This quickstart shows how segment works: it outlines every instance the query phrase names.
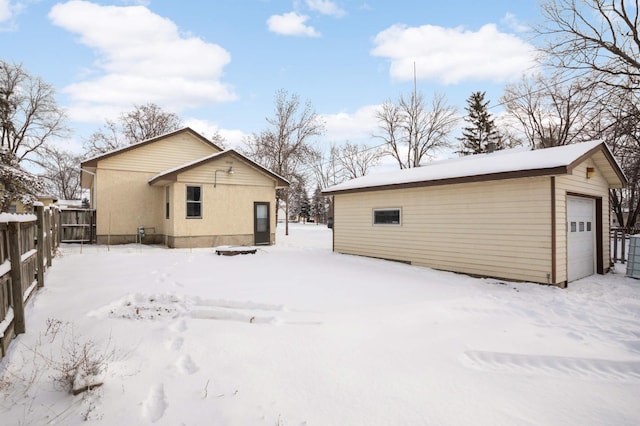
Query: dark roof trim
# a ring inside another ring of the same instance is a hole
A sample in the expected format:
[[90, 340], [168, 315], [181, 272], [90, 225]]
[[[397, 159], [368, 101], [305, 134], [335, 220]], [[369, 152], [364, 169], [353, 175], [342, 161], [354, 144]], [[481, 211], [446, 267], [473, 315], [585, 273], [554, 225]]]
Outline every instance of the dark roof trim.
[[607, 145], [603, 142], [572, 162], [572, 163], [568, 165], [567, 169], [569, 173], [576, 167], [581, 163], [585, 161], [599, 151], [603, 153], [608, 162], [610, 163], [611, 167], [624, 186], [628, 185], [628, 180], [621, 169]]
[[220, 159], [229, 156], [233, 156], [247, 163], [261, 172], [276, 180], [277, 186], [282, 187], [290, 186], [290, 182], [243, 155], [232, 149], [230, 149], [204, 158], [198, 161], [195, 161], [184, 166], [172, 170], [166, 173], [161, 173], [147, 183], [152, 186], [155, 182], [162, 180], [176, 181], [179, 174], [200, 166], [214, 160]]
[[101, 155], [88, 159], [81, 163], [81, 167], [97, 167], [98, 161], [126, 152], [130, 151], [142, 146], [150, 144], [163, 139], [168, 138], [180, 133], [186, 132], [191, 134], [199, 139], [203, 142], [208, 144], [220, 151], [223, 151], [223, 149], [194, 130], [188, 127], [184, 127], [175, 131], [136, 143], [122, 148], [116, 149]]
[[354, 188], [336, 191], [323, 191], [323, 195], [329, 195], [387, 190], [415, 188], [437, 186], [466, 183], [471, 183], [520, 178], [546, 176], [564, 174], [568, 174], [568, 168], [564, 166], [541, 169], [526, 170], [496, 173], [481, 175], [460, 177], [444, 179], [403, 183], [374, 186], [358, 188]]

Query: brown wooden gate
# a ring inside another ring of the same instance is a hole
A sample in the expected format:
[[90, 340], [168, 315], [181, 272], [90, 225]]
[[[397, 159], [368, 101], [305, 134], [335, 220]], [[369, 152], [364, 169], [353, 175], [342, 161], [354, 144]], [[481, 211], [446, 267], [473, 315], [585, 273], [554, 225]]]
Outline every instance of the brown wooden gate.
[[95, 224], [96, 212], [94, 209], [64, 209], [60, 211], [60, 241], [64, 243], [94, 243], [96, 240], [96, 222]]

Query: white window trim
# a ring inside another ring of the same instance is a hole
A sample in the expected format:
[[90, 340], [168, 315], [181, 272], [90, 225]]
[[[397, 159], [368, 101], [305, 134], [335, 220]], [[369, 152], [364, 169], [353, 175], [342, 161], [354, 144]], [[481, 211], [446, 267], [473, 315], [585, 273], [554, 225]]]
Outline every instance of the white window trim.
[[[392, 207], [388, 208], [373, 208], [372, 211], [372, 225], [375, 226], [402, 226], [402, 208], [398, 207]], [[376, 223], [375, 220], [375, 214], [376, 212], [380, 212], [383, 211], [398, 211], [399, 221], [398, 223]]]

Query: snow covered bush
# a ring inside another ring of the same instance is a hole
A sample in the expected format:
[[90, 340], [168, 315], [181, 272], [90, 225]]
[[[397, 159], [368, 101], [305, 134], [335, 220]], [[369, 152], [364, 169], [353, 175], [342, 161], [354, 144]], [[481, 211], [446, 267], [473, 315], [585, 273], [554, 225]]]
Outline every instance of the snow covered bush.
[[[50, 357], [46, 360], [53, 371], [52, 379], [58, 387], [75, 395], [102, 385], [109, 361], [113, 359], [115, 351], [109, 348], [109, 343], [105, 348], [101, 348], [91, 339], [86, 340], [81, 337], [76, 336], [71, 326], [71, 332], [64, 331], [59, 355], [55, 357]], [[51, 340], [55, 340], [60, 325], [49, 328], [55, 331]]]
[[17, 200], [21, 201], [25, 205], [33, 205], [37, 200], [37, 195], [44, 193], [44, 185], [41, 179], [27, 172], [20, 167], [18, 159], [10, 150], [3, 146], [0, 146], [0, 212], [7, 212], [12, 201]]

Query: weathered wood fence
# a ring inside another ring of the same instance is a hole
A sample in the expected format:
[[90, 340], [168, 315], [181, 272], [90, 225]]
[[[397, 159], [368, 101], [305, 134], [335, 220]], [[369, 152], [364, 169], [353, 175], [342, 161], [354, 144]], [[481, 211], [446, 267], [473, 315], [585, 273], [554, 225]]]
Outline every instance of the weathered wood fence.
[[59, 245], [59, 210], [37, 206], [35, 215], [12, 215], [5, 221], [0, 222], [0, 359], [4, 357], [11, 341], [16, 335], [26, 332], [25, 306], [36, 289], [44, 286], [44, 273], [47, 267], [51, 266], [52, 260]]
[[66, 243], [94, 243], [96, 239], [96, 211], [91, 209], [64, 209], [60, 211], [60, 241]]

